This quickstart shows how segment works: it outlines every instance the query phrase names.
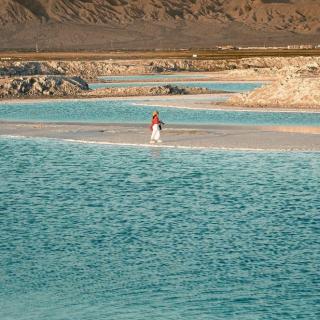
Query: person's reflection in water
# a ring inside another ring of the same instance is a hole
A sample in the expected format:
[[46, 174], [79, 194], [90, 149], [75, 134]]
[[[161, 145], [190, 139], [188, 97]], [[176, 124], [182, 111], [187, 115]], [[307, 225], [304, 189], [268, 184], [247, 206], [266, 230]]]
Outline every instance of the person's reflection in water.
[[151, 158], [155, 159], [159, 159], [161, 156], [161, 148], [150, 148], [151, 150], [150, 149], [150, 154]]

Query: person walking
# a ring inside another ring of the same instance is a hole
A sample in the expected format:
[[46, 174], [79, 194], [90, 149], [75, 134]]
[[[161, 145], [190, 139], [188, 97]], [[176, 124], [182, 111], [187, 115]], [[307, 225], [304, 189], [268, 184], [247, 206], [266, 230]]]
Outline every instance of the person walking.
[[152, 115], [152, 121], [150, 126], [150, 130], [152, 130], [152, 132], [150, 142], [152, 144], [156, 142], [160, 143], [163, 141], [161, 140], [160, 139], [160, 134], [161, 126], [165, 124], [159, 119], [159, 113], [158, 111], [154, 111]]

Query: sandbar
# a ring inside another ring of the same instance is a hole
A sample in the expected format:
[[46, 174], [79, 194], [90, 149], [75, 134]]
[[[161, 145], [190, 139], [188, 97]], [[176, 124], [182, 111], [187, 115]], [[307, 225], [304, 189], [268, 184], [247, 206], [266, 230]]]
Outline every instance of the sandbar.
[[173, 148], [225, 149], [232, 150], [255, 150], [278, 151], [305, 151], [320, 152], [320, 127], [282, 126], [247, 126], [225, 125], [173, 125], [167, 126], [162, 132], [162, 137], [163, 143], [155, 145], [149, 145], [150, 131], [147, 124], [105, 124], [63, 123], [19, 122], [14, 122], [0, 121], [0, 136], [24, 137], [37, 138], [49, 138], [70, 141], [105, 144]]

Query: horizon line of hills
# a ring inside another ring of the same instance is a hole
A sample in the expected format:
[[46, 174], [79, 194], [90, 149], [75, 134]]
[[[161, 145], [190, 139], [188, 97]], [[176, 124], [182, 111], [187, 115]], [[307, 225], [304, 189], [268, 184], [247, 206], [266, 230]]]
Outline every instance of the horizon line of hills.
[[205, 47], [229, 44], [236, 45], [264, 45], [315, 44], [320, 41], [320, 0], [178, 0], [43, 0], [1, 0], [0, 13], [0, 30], [3, 36], [0, 45], [0, 49], [34, 47], [36, 42], [40, 43], [43, 48], [100, 48], [104, 49], [131, 48], [177, 48], [194, 46]]

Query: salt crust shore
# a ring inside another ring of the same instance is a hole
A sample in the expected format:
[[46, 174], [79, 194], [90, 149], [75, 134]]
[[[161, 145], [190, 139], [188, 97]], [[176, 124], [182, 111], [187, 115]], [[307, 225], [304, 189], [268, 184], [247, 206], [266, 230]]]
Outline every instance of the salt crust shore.
[[241, 93], [231, 96], [227, 102], [228, 103], [235, 106], [268, 108], [269, 107], [278, 108], [284, 107], [304, 109], [315, 109], [320, 107], [320, 83], [318, 77], [312, 78], [307, 78], [296, 75], [291, 75], [274, 82], [270, 84], [254, 90], [250, 92]]
[[[213, 100], [217, 97], [224, 98], [222, 102], [198, 103], [185, 105], [169, 104], [164, 106], [182, 107], [190, 109], [217, 110], [225, 109], [244, 110], [286, 110], [299, 112], [307, 110], [311, 112], [320, 111], [319, 97], [318, 64], [314, 66], [310, 64], [302, 67], [293, 66], [292, 68], [288, 66], [275, 70], [269, 68], [255, 69], [228, 70], [217, 72], [199, 72], [197, 82], [207, 81], [226, 82], [261, 82], [266, 85], [262, 87], [247, 93], [238, 93], [214, 92], [208, 93], [203, 89], [189, 88], [188, 96], [195, 94], [200, 94], [200, 99], [209, 96], [213, 98]], [[162, 97], [166, 98], [172, 97], [177, 99], [186, 97], [184, 94], [181, 98], [175, 91], [173, 97], [171, 91], [160, 86], [152, 88], [140, 87], [98, 89], [64, 97], [59, 96], [47, 97], [41, 96], [16, 99], [9, 98], [4, 101], [32, 101], [72, 99], [110, 99], [114, 98], [123, 99], [144, 99], [151, 96], [155, 98]], [[179, 82], [183, 87], [183, 82], [189, 82], [190, 78], [181, 79], [180, 77]], [[147, 80], [156, 85], [159, 79], [155, 81]], [[162, 106], [162, 102], [156, 105], [157, 106]], [[188, 75], [184, 72], [179, 75]], [[191, 77], [196, 73], [190, 73]], [[130, 81], [120, 81], [125, 83]]]
[[[243, 107], [279, 108], [304, 109], [320, 110], [319, 94], [320, 58], [316, 56], [306, 57], [299, 56], [295, 57], [254, 57], [238, 59], [207, 60], [169, 59], [135, 60], [93, 61], [29, 61], [19, 62], [5, 61], [0, 63], [0, 73], [3, 77], [44, 75], [67, 76], [79, 76], [87, 80], [97, 81], [99, 76], [108, 75], [128, 75], [170, 73], [171, 76], [181, 72], [190, 72], [191, 78], [197, 70], [199, 76], [212, 80], [221, 81], [240, 81], [245, 79], [250, 81], [274, 81], [270, 86], [266, 86], [248, 93], [244, 93], [237, 95], [232, 95], [228, 101], [228, 106]], [[145, 94], [136, 88], [139, 92], [122, 92], [112, 92], [120, 89], [96, 90], [97, 95], [111, 96], [142, 95]], [[78, 98], [78, 93], [75, 97], [69, 94], [69, 98]], [[156, 95], [153, 89], [151, 95]], [[183, 79], [178, 82], [183, 83]]]
[[64, 141], [113, 145], [135, 146], [155, 148], [161, 147], [164, 148], [221, 150], [286, 151], [320, 152], [320, 127], [276, 126], [236, 126], [214, 125], [179, 125], [167, 126], [162, 132], [162, 136], [163, 144], [149, 145], [150, 132], [147, 125], [143, 124], [86, 124], [74, 123], [0, 122], [0, 136], [59, 139]]
[[[150, 101], [146, 102], [144, 101], [138, 102], [134, 102], [135, 105], [140, 106], [153, 106], [156, 108], [164, 107], [169, 108], [185, 109], [194, 110], [208, 110], [215, 111], [238, 112], [248, 112], [275, 113], [273, 112], [282, 113], [320, 113], [320, 109], [315, 108], [315, 109], [310, 108], [306, 109], [292, 108], [266, 107], [262, 108], [256, 107], [234, 106], [218, 102], [199, 101], [195, 102], [179, 102], [175, 101], [171, 102], [157, 102], [157, 100]], [[222, 96], [225, 97], [225, 95]]]

